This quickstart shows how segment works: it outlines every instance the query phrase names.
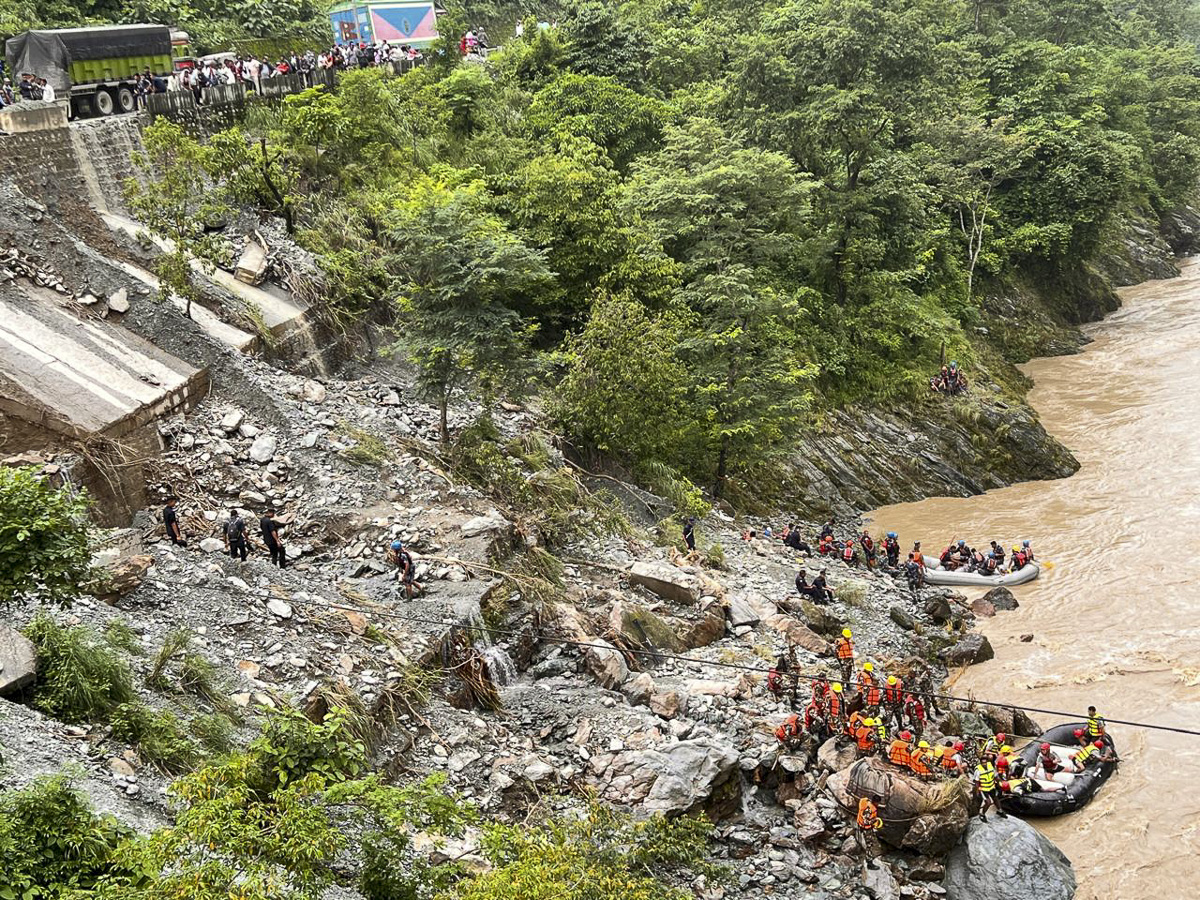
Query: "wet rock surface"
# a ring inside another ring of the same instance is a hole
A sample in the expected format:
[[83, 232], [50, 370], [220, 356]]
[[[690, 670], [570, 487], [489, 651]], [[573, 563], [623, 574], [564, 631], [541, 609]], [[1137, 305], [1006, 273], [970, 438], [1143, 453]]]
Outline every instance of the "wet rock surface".
[[946, 861], [946, 871], [943, 883], [948, 900], [1070, 900], [1075, 896], [1076, 880], [1070, 861], [1050, 842], [1025, 821], [1011, 816], [1005, 820], [993, 815], [986, 822], [974, 818], [967, 828], [963, 844], [951, 851]]

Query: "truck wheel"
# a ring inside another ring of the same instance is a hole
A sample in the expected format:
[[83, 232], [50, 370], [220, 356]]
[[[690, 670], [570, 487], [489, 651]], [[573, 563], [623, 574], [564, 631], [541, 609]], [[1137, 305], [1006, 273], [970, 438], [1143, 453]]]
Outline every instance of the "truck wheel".
[[106, 116], [110, 115], [114, 112], [115, 104], [112, 94], [103, 89], [99, 89], [94, 96], [92, 103], [92, 107], [96, 115], [101, 116]]
[[136, 103], [134, 93], [129, 87], [122, 86], [117, 89], [117, 106], [122, 113], [132, 112], [135, 108]]

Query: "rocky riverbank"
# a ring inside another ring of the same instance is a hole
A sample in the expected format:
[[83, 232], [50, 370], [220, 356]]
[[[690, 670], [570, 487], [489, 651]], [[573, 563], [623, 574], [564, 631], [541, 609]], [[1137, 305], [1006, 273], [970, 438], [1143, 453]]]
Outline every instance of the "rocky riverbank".
[[[681, 559], [673, 541], [609, 515], [577, 481], [572, 467], [537, 435], [535, 418], [521, 409], [494, 409], [499, 459], [521, 485], [581, 490], [562, 519], [541, 508], [508, 506], [449, 467], [432, 439], [437, 417], [388, 378], [307, 380], [255, 360], [231, 356], [239, 389], [213, 392], [192, 414], [161, 426], [168, 449], [149, 471], [151, 495], [177, 494], [188, 548], [166, 543], [154, 509], [136, 518], [134, 529], [113, 533], [105, 555], [114, 573], [101, 599], [86, 598], [56, 619], [99, 635], [130, 633], [121, 655], [133, 667], [139, 702], [188, 720], [227, 707], [236, 712], [235, 744], [250, 740], [267, 708], [293, 705], [315, 714], [346, 697], [386, 726], [372, 763], [401, 781], [436, 772], [486, 816], [515, 821], [576, 807], [588, 794], [631, 811], [708, 815], [715, 824], [713, 855], [731, 868], [729, 884], [695, 884], [699, 897], [929, 897], [942, 895], [943, 857], [967, 825], [965, 787], [953, 809], [862, 852], [848, 806], [828, 786], [854, 763], [854, 749], [831, 742], [787, 753], [773, 734], [789, 710], [764, 690], [768, 662], [791, 646], [804, 672], [833, 671], [830, 640], [845, 626], [853, 629], [859, 658], [926, 685], [992, 651], [969, 629], [975, 613], [949, 592], [930, 589], [916, 597], [893, 576], [829, 564], [835, 601], [820, 607], [800, 602], [791, 585], [799, 560], [776, 540], [742, 540], [742, 524], [715, 514], [699, 526], [700, 560]], [[0, 731], [7, 787], [71, 764], [95, 806], [145, 831], [169, 818], [168, 779], [137, 746], [117, 741], [108, 725], [63, 725], [9, 699], [0, 703]], [[225, 556], [218, 528], [232, 506], [253, 514], [276, 509], [292, 565], [279, 571], [258, 550], [244, 563]], [[204, 699], [150, 676], [170, 642], [179, 644], [165, 671], [191, 653], [210, 665], [217, 694]], [[412, 550], [425, 594], [405, 602], [383, 557], [396, 537]], [[946, 709], [932, 735], [1037, 729]], [[489, 709], [455, 672], [468, 660], [480, 661], [498, 701]], [[482, 866], [469, 833], [455, 851]], [[25, 625], [36, 612], [26, 608], [14, 624]], [[460, 425], [480, 410], [456, 410]]]

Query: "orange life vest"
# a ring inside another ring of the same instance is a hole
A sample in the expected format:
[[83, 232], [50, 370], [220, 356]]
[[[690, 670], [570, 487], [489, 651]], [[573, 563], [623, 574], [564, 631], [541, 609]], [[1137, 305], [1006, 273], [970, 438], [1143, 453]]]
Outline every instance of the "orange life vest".
[[873, 728], [860, 724], [854, 732], [857, 748], [861, 751], [869, 753], [875, 747], [874, 733]]
[[917, 774], [925, 776], [934, 774], [929, 764], [929, 753], [927, 750], [917, 747], [910, 754], [910, 760], [909, 764], [912, 771]]
[[862, 797], [860, 801], [856, 820], [859, 827], [865, 831], [869, 831], [881, 828], [883, 824], [882, 820], [878, 817], [878, 810], [875, 804], [867, 797]]
[[782, 689], [781, 677], [779, 672], [774, 668], [769, 670], [767, 678], [767, 688], [770, 693], [778, 695]]
[[859, 677], [859, 689], [867, 706], [875, 706], [879, 704], [881, 693], [877, 683], [871, 673], [863, 671]]
[[854, 654], [853, 645], [849, 638], [839, 637], [835, 643], [836, 655], [839, 660], [853, 659]]
[[958, 764], [955, 759], [956, 753], [953, 747], [947, 747], [943, 746], [938, 757], [942, 769], [949, 771], [954, 771], [958, 769]]
[[801, 729], [799, 716], [792, 713], [776, 730], [776, 737], [781, 742], [786, 742], [799, 735]]
[[829, 720], [839, 719], [843, 711], [843, 700], [839, 693], [831, 691], [828, 700]]
[[903, 684], [898, 678], [895, 685], [887, 684], [884, 689], [884, 699], [890, 704], [899, 704], [903, 698]]
[[888, 750], [888, 760], [901, 767], [909, 768], [911, 761], [911, 744], [901, 739], [894, 739]]
[[844, 560], [849, 561], [853, 558], [854, 554], [853, 546], [847, 545], [844, 549], [842, 555]]

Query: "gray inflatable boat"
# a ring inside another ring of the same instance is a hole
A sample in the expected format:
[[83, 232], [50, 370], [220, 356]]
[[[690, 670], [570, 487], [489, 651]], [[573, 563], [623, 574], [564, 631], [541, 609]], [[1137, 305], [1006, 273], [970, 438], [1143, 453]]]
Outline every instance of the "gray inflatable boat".
[[1004, 574], [988, 575], [976, 572], [968, 572], [960, 570], [953, 571], [941, 569], [939, 561], [936, 557], [924, 556], [926, 568], [925, 581], [929, 585], [991, 588], [996, 587], [1010, 587], [1027, 583], [1037, 578], [1040, 572], [1040, 567], [1036, 561], [1027, 564], [1017, 571]]

